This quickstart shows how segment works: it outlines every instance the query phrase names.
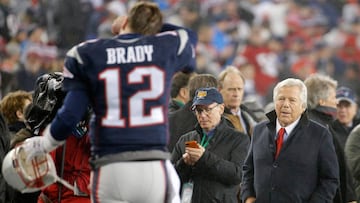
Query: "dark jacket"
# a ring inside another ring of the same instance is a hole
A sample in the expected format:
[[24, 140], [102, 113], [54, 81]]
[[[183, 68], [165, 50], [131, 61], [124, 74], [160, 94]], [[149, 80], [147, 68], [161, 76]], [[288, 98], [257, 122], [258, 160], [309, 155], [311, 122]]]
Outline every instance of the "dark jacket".
[[[2, 114], [0, 112], [0, 163], [1, 165], [4, 158], [10, 149], [10, 137], [7, 124], [6, 123]], [[12, 202], [13, 194], [13, 190], [8, 185], [5, 180], [0, 170], [0, 203], [7, 203]]]
[[192, 102], [187, 102], [183, 107], [178, 110], [174, 112], [169, 113], [168, 120], [169, 118], [169, 130], [170, 138], [168, 146], [169, 151], [172, 152], [172, 151], [180, 136], [186, 133], [194, 130], [197, 123], [197, 120], [195, 115], [191, 110]]
[[340, 144], [340, 142], [337, 137], [335, 132], [331, 125], [334, 121], [336, 114], [336, 109], [329, 107], [321, 106], [316, 107], [316, 108], [309, 110], [309, 118], [323, 125], [329, 129], [331, 133], [339, 165], [339, 173], [340, 171], [339, 178], [340, 184], [336, 194], [333, 201], [335, 203], [345, 203], [356, 200], [356, 196], [354, 182], [351, 176], [349, 167], [346, 161], [344, 151]]
[[174, 99], [171, 99], [168, 105], [168, 111], [169, 113], [174, 112], [178, 110], [182, 107], [184, 106], [184, 104]]
[[306, 113], [302, 115], [300, 120], [296, 127], [295, 127], [282, 147], [278, 158], [274, 160], [275, 151], [276, 119], [276, 113], [273, 111], [267, 114], [269, 121], [264, 121], [255, 126], [248, 155], [246, 158], [243, 170], [242, 199], [245, 200], [251, 196], [256, 197], [256, 203], [319, 203], [332, 202], [339, 184], [339, 170], [335, 151], [330, 133], [326, 128], [312, 121], [308, 120]]
[[354, 180], [355, 189], [358, 199], [359, 202], [360, 200], [360, 150], [360, 124], [359, 124], [352, 130], [346, 142], [345, 149], [345, 153], [347, 160], [348, 165], [352, 173], [352, 176]]
[[338, 121], [340, 120], [336, 120], [332, 123], [332, 127], [336, 133], [336, 135], [338, 139], [343, 150], [344, 150], [346, 141], [350, 133], [354, 127], [360, 123], [360, 120], [356, 119], [353, 119], [353, 125], [351, 127], [347, 127], [343, 125], [343, 124]]
[[177, 143], [173, 151], [171, 160], [174, 164], [182, 183], [187, 183], [190, 179], [194, 182], [194, 187], [192, 199], [192, 203], [216, 203], [214, 202], [228, 203], [237, 202], [237, 194], [239, 190], [239, 186], [241, 181], [241, 167], [245, 158], [250, 142], [246, 135], [235, 130], [227, 125], [223, 118], [219, 125], [216, 127], [215, 132], [202, 156], [194, 166], [190, 166], [185, 164], [181, 156], [185, 153], [185, 141], [196, 140], [200, 143], [202, 136], [202, 131], [199, 125], [196, 129], [182, 136]]
[[316, 108], [310, 109], [308, 111], [308, 118], [317, 122], [325, 126], [326, 127], [330, 127], [331, 123], [335, 120], [336, 116], [336, 109], [334, 108], [322, 106], [317, 106]]
[[[13, 203], [24, 203], [22, 202], [31, 203], [37, 203], [38, 197], [40, 193], [41, 192], [22, 193], [13, 189], [12, 192], [10, 188], [9, 192], [10, 191], [13, 193], [11, 194], [13, 197]], [[11, 139], [11, 141], [12, 143], [14, 139], [17, 135], [18, 137], [17, 132], [26, 127], [25, 123], [21, 122], [16, 122], [8, 126]]]
[[[16, 122], [9, 124], [8, 125], [9, 133], [11, 142], [9, 143], [13, 143], [14, 140], [17, 135], [18, 131], [20, 131], [22, 129], [26, 128], [26, 126], [24, 122], [20, 121], [16, 121]], [[10, 145], [11, 148], [15, 146]]]

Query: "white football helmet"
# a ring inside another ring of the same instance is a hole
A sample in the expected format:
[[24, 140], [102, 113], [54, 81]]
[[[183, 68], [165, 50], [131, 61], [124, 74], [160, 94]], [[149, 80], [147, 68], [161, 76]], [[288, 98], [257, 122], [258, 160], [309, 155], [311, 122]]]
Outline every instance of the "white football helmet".
[[24, 151], [21, 144], [7, 153], [3, 161], [2, 166], [2, 173], [7, 183], [19, 191], [23, 193], [28, 193], [38, 191], [58, 181], [58, 177], [56, 173], [56, 169], [53, 161], [50, 155], [45, 153], [41, 155], [35, 156], [31, 161], [27, 162], [26, 160], [27, 156]]

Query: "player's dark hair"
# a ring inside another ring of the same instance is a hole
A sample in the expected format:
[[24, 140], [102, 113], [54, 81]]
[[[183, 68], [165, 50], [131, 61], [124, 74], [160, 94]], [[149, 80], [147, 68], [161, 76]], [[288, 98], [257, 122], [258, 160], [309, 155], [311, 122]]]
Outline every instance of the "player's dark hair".
[[218, 85], [217, 80], [213, 75], [209, 74], [200, 74], [191, 78], [189, 82], [189, 87], [190, 101], [192, 101], [195, 95], [195, 93], [198, 88], [207, 87], [213, 87], [217, 88]]
[[159, 32], [162, 26], [163, 22], [163, 17], [161, 12], [157, 5], [157, 4], [149, 2], [138, 2], [133, 6], [128, 15], [129, 25], [130, 27], [134, 33], [138, 33], [144, 35], [151, 35], [155, 34]]

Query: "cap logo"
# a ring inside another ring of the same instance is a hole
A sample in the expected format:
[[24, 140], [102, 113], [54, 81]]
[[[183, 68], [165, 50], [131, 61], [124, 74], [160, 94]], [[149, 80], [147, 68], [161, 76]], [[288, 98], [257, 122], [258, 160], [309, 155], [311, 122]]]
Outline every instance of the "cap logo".
[[203, 98], [207, 96], [207, 91], [198, 91], [197, 96], [199, 98]]

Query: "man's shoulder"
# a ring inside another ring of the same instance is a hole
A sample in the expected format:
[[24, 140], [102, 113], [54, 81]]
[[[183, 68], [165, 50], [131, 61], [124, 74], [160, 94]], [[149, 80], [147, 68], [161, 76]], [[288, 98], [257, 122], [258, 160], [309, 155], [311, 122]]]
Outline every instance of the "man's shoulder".
[[102, 46], [104, 44], [108, 43], [115, 40], [113, 39], [115, 38], [101, 39], [103, 38], [98, 38], [96, 39], [90, 39], [82, 42], [74, 46], [73, 48], [80, 48], [82, 49], [91, 48], [95, 46]]
[[232, 132], [229, 134], [232, 140], [233, 138], [234, 142], [236, 140], [238, 140], [242, 142], [242, 141], [246, 141], [247, 143], [247, 140], [250, 144], [250, 140], [248, 135], [244, 133], [239, 131], [232, 128], [231, 129]]
[[345, 150], [349, 150], [350, 148], [355, 149], [359, 148], [358, 147], [358, 144], [360, 144], [360, 125], [356, 125], [358, 126], [355, 126], [353, 130], [350, 133], [347, 139], [346, 145], [345, 146]]
[[187, 141], [197, 140], [199, 142], [201, 141], [196, 139], [199, 137], [197, 132], [196, 130], [192, 130], [192, 131], [187, 132], [180, 136], [179, 140], [178, 139], [178, 143], [179, 141], [184, 143]]
[[194, 115], [193, 113], [190, 109], [191, 105], [190, 106], [187, 102], [185, 105], [174, 111], [170, 112], [169, 113], [168, 115], [169, 119], [185, 118], [192, 117], [193, 119]]
[[240, 136], [245, 135], [247, 138], [247, 135], [234, 128], [229, 120], [224, 116], [222, 119], [222, 123], [221, 121], [218, 132], [223, 133], [225, 133], [229, 135], [230, 136]]
[[327, 130], [327, 127], [323, 124], [320, 123], [320, 122], [313, 120], [309, 119], [308, 122], [308, 128], [322, 130]]
[[268, 120], [264, 120], [259, 122], [254, 126], [254, 129], [262, 129], [266, 127], [267, 128], [270, 123], [270, 121]]
[[247, 147], [250, 145], [250, 140], [248, 135], [237, 130], [225, 124], [226, 125], [225, 127], [218, 130], [217, 133], [221, 139], [222, 140], [227, 143], [231, 143], [233, 144], [228, 146], [232, 146]]
[[254, 101], [244, 101], [240, 106], [241, 113], [246, 116], [245, 117], [244, 119], [251, 119], [255, 121], [255, 122], [259, 122], [263, 120], [266, 120], [266, 116], [264, 110], [258, 102]]

